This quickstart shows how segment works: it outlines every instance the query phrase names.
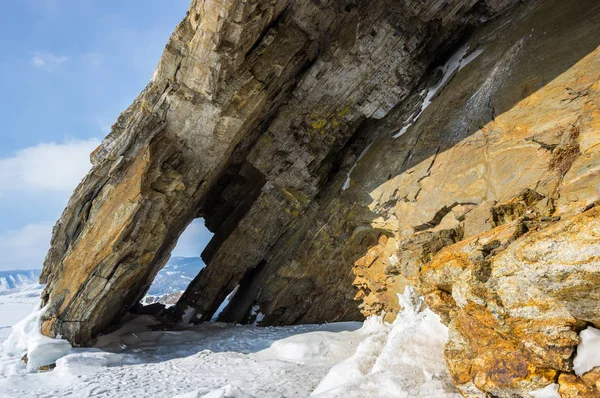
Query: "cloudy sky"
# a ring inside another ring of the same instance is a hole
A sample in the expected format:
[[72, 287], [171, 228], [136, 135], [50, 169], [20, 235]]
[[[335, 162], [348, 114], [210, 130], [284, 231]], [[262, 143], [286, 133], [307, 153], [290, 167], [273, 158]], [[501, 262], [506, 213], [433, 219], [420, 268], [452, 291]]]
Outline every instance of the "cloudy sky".
[[[63, 210], [71, 192], [90, 167], [89, 154], [107, 133], [120, 112], [126, 108], [148, 82], [171, 32], [185, 14], [190, 0], [9, 0], [3, 6], [0, 15], [0, 115], [2, 122], [0, 141], [0, 270], [40, 268], [49, 244], [51, 228]], [[173, 255], [197, 256], [208, 238], [201, 224], [197, 222], [187, 230]]]

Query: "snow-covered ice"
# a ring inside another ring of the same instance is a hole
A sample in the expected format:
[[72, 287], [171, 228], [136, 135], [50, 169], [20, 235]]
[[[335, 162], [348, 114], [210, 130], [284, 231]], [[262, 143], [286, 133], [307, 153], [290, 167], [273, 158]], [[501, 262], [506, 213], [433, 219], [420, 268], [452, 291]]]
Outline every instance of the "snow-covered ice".
[[67, 341], [60, 339], [55, 339], [44, 336], [40, 331], [41, 323], [41, 316], [45, 310], [37, 307], [34, 311], [22, 320], [12, 327], [12, 332], [3, 344], [4, 351], [9, 355], [13, 357], [20, 358], [26, 353], [28, 358], [26, 369], [29, 371], [37, 369], [42, 366], [54, 364], [56, 361], [69, 353], [71, 349], [71, 345]]
[[[162, 331], [155, 318], [147, 316], [129, 316], [118, 330], [101, 337], [94, 348], [71, 348], [64, 340], [44, 338], [33, 325], [39, 326], [39, 311], [26, 318], [0, 349], [0, 397], [149, 397], [307, 397], [311, 395], [321, 397], [458, 397], [445, 366], [442, 349], [448, 333], [437, 316], [428, 310], [420, 311], [420, 304], [408, 289], [402, 300], [403, 312], [393, 324], [384, 323], [381, 317], [372, 317], [363, 323], [355, 322], [277, 327], [238, 326], [220, 323], [206, 323]], [[41, 350], [35, 365], [56, 359], [56, 369], [46, 372], [36, 372], [33, 365], [28, 368], [20, 359], [24, 351], [31, 348]], [[44, 344], [33, 345], [36, 340]]]
[[579, 333], [580, 341], [578, 345], [576, 355], [573, 362], [573, 369], [578, 376], [581, 376], [594, 368], [600, 366], [600, 330], [592, 327], [588, 327]]
[[157, 323], [150, 316], [131, 318], [122, 328], [111, 334], [101, 337], [94, 349], [72, 349], [69, 354], [58, 360], [53, 372], [29, 373], [17, 356], [9, 357], [4, 352], [0, 361], [4, 363], [4, 369], [0, 369], [0, 395], [8, 397], [46, 397], [86, 397], [90, 396], [107, 397], [171, 397], [183, 394], [201, 397], [218, 390], [228, 385], [246, 395], [234, 396], [279, 397], [307, 397], [332, 365], [344, 359], [354, 351], [362, 336], [359, 323], [344, 323], [268, 328], [249, 326], [236, 326], [219, 323], [207, 323], [180, 330], [156, 331], [147, 328]]
[[174, 398], [255, 398], [250, 395], [245, 393], [239, 388], [228, 383], [227, 385], [212, 391], [206, 394], [203, 394], [198, 391], [194, 391], [189, 393], [178, 395]]

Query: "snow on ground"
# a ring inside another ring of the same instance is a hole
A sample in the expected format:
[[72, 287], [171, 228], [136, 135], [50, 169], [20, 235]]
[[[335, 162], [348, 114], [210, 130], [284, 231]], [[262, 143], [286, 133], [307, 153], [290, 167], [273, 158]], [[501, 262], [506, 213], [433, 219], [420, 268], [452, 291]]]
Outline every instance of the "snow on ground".
[[94, 349], [72, 349], [71, 353], [58, 360], [55, 371], [42, 373], [27, 373], [18, 356], [0, 358], [6, 364], [0, 368], [0, 390], [5, 397], [89, 397], [171, 397], [182, 394], [201, 396], [230, 385], [251, 396], [262, 397], [306, 397], [332, 365], [346, 358], [363, 338], [359, 323], [345, 323], [268, 328], [210, 323], [174, 331], [153, 331], [146, 328], [156, 322], [151, 317], [144, 316], [133, 319], [119, 330], [101, 338]]
[[[432, 398], [458, 396], [445, 369], [442, 350], [447, 332], [437, 316], [428, 310], [419, 312], [420, 302], [407, 291], [402, 302], [406, 310], [392, 325], [383, 322], [380, 317], [369, 318], [364, 324], [355, 322], [277, 327], [238, 326], [220, 323], [209, 323], [173, 330], [159, 330], [157, 321], [149, 316], [128, 317], [119, 330], [101, 337], [94, 348], [69, 348], [63, 340], [43, 338], [32, 325], [38, 325], [35, 313], [15, 328], [15, 333], [0, 348], [0, 397], [169, 397], [193, 398], [200, 397], [309, 397], [423, 397]], [[44, 372], [29, 371], [21, 359], [23, 347], [39, 349], [37, 363], [59, 355], [54, 371]], [[0, 318], [7, 307], [0, 306]]]

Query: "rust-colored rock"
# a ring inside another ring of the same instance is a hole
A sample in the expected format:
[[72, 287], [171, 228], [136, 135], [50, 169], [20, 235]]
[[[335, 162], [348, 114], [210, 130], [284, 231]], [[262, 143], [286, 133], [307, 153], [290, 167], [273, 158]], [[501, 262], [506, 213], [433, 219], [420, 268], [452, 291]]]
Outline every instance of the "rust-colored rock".
[[[519, 219], [443, 249], [431, 262], [423, 267], [416, 283], [425, 294], [427, 303], [450, 325], [450, 338], [446, 351], [449, 368], [454, 380], [465, 396], [490, 393], [496, 396], [526, 396], [527, 392], [541, 388], [551, 383], [560, 372], [571, 372], [571, 359], [578, 341], [577, 332], [586, 321], [596, 324], [597, 304], [597, 279], [600, 274], [600, 265], [597, 260], [600, 247], [594, 232], [600, 230], [600, 208], [596, 207], [565, 221], [558, 221], [549, 226], [544, 223], [537, 229], [528, 230], [524, 228], [525, 219]], [[586, 391], [587, 387], [572, 374], [562, 373], [570, 389], [579, 388]]]
[[559, 392], [562, 398], [592, 398], [600, 396], [600, 368], [596, 368], [588, 372], [581, 377], [579, 377], [573, 374], [561, 374], [558, 379], [559, 388]]
[[48, 307], [42, 327], [44, 335], [63, 335], [75, 344], [88, 344], [141, 298], [168, 257], [182, 231], [194, 218], [203, 217], [214, 236], [202, 254], [207, 265], [182, 296], [166, 321], [179, 322], [185, 312], [192, 322], [209, 321], [225, 297], [238, 285], [238, 290], [219, 320], [252, 323], [258, 310], [264, 315], [261, 325], [350, 320], [384, 312], [390, 321], [398, 310], [397, 295], [409, 282], [418, 288], [451, 331], [445, 354], [454, 381], [465, 397], [527, 397], [530, 392], [557, 382], [563, 398], [598, 394], [597, 370], [578, 378], [571, 370], [578, 332], [589, 323], [600, 327], [600, 38], [600, 3], [593, 0], [570, 2], [547, 0], [520, 2], [505, 0], [400, 1], [380, 0], [371, 2], [297, 0], [193, 1], [189, 12], [171, 38], [151, 83], [120, 117], [107, 138], [92, 155], [94, 167], [75, 192], [56, 227], [41, 279], [47, 284], [43, 298]]
[[[586, 321], [598, 325], [598, 288], [600, 274], [598, 230], [600, 232], [600, 207], [595, 207], [581, 214], [538, 230], [531, 230], [517, 238], [512, 233], [508, 244], [501, 238], [502, 234], [515, 229], [516, 222], [504, 225], [443, 250], [432, 262], [423, 268], [419, 281], [424, 291], [435, 298], [437, 290], [445, 294], [448, 289], [453, 298], [444, 306], [431, 299], [431, 308], [450, 319], [451, 337], [446, 350], [446, 356], [452, 376], [463, 393], [473, 389], [499, 396], [522, 395], [551, 383], [560, 372], [571, 372], [571, 359], [578, 341], [577, 332]], [[472, 253], [478, 253], [473, 248], [474, 242], [484, 246], [493, 237], [498, 237], [496, 250], [506, 246], [494, 254], [468, 257]], [[575, 382], [574, 375], [563, 373], [565, 389], [586, 388], [582, 381]]]

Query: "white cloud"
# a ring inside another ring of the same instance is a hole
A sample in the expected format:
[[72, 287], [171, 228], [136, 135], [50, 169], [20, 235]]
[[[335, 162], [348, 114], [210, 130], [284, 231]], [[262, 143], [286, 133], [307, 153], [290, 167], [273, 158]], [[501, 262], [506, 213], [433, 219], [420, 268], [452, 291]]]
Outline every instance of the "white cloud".
[[[64, 199], [65, 203], [69, 195], [91, 167], [89, 155], [101, 142], [96, 138], [87, 140], [72, 140], [61, 144], [55, 143], [44, 143], [18, 151], [8, 158], [0, 158], [0, 196], [6, 196], [5, 200], [26, 202], [32, 198], [45, 198], [44, 194], [52, 194], [54, 201], [58, 198]], [[49, 247], [53, 222], [41, 222], [18, 226], [8, 229], [4, 225], [0, 230], [0, 269], [10, 269], [41, 268], [46, 253]], [[55, 215], [47, 215], [43, 219], [53, 219]]]
[[50, 71], [55, 69], [66, 62], [68, 58], [65, 56], [59, 56], [49, 53], [34, 53], [31, 61], [32, 65], [38, 68], [43, 69]]
[[88, 155], [99, 145], [100, 141], [95, 139], [69, 141], [62, 144], [52, 143], [44, 143], [18, 151], [12, 157], [0, 158], [0, 195], [9, 192], [40, 192], [49, 191], [70, 193], [90, 169], [91, 165]]
[[52, 227], [52, 223], [40, 223], [38, 224], [30, 224], [18, 230], [11, 230], [0, 234], [0, 251], [2, 254], [0, 257], [0, 270], [41, 268], [50, 242]]

